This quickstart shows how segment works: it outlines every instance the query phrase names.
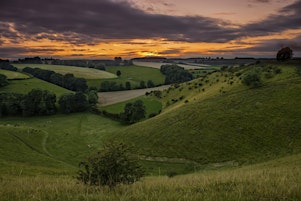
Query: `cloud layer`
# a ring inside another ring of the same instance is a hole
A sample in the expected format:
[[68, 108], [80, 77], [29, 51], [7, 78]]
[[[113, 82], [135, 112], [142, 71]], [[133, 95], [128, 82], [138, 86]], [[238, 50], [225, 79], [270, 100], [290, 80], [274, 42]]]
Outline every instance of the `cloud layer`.
[[[15, 43], [21, 43], [25, 40], [37, 41], [42, 39], [46, 39], [54, 41], [63, 41], [68, 43], [80, 45], [81, 44], [93, 45], [105, 40], [128, 39], [136, 39], [163, 38], [167, 41], [202, 42], [219, 43], [223, 43], [247, 37], [258, 36], [264, 36], [288, 30], [301, 29], [301, 1], [297, 1], [293, 4], [281, 9], [278, 14], [274, 14], [263, 20], [249, 24], [238, 26], [222, 20], [201, 16], [176, 16], [157, 14], [150, 14], [133, 7], [128, 3], [124, 1], [102, 0], [54, 0], [50, 1], [32, 0], [9, 0], [1, 3], [0, 22], [0, 37]], [[267, 3], [270, 1], [264, 0], [258, 0], [257, 2]], [[4, 40], [0, 39], [0, 46], [4, 44]]]

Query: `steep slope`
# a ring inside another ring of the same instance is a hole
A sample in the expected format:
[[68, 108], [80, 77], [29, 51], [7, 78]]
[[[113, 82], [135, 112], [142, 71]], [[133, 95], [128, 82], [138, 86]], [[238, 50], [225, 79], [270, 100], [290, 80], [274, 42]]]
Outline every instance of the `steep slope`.
[[[126, 128], [113, 137], [120, 138], [130, 143], [134, 143], [139, 149], [139, 154], [154, 157], [166, 157], [192, 160], [202, 164], [232, 161], [240, 163], [251, 163], [265, 160], [301, 151], [301, 109], [299, 105], [301, 101], [301, 77], [297, 75], [295, 67], [281, 66], [282, 73], [268, 79], [263, 68], [262, 77], [264, 85], [258, 88], [250, 88], [242, 85], [240, 80], [245, 73], [259, 66], [238, 69], [231, 85], [227, 85], [226, 82], [213, 82], [218, 76], [220, 81], [223, 77], [220, 72], [210, 75], [202, 86], [206, 88], [205, 93], [198, 89], [193, 90], [189, 93], [183, 89], [181, 93], [186, 97], [182, 101], [178, 101], [159, 116], [149, 120]], [[197, 80], [189, 86], [197, 86]], [[173, 97], [182, 95], [174, 92]], [[225, 93], [221, 91], [229, 86]], [[186, 88], [181, 84], [178, 88]], [[263, 67], [268, 69], [268, 64]], [[172, 92], [168, 92], [165, 98]]]

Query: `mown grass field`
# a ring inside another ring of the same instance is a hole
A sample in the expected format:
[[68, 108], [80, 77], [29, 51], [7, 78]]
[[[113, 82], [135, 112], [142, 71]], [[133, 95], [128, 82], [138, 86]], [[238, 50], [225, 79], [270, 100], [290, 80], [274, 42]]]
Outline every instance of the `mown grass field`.
[[118, 77], [114, 74], [108, 72], [95, 69], [91, 68], [87, 68], [70, 66], [57, 65], [41, 64], [12, 64], [16, 67], [20, 69], [22, 69], [26, 67], [38, 68], [47, 70], [51, 70], [56, 72], [62, 74], [72, 73], [75, 77], [78, 77], [88, 79], [103, 79], [114, 78]]
[[28, 75], [18, 72], [11, 71], [0, 69], [0, 74], [2, 74], [6, 76], [7, 78], [7, 79], [11, 80], [12, 79], [26, 79], [30, 78]]

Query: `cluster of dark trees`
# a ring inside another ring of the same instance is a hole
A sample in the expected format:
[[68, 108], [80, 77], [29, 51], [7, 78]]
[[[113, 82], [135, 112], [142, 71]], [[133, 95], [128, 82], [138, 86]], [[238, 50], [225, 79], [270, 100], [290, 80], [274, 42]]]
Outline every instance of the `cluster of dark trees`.
[[25, 64], [41, 64], [43, 63], [40, 57], [36, 56], [38, 57], [29, 57], [22, 59], [18, 59], [18, 63]]
[[[103, 81], [101, 83], [99, 91], [103, 92], [116, 91], [130, 90], [133, 89], [131, 82], [127, 81], [124, 86], [122, 83], [118, 84], [116, 82], [112, 81]], [[151, 88], [156, 86], [152, 80], [148, 80], [146, 84], [145, 81], [140, 81], [140, 82], [139, 86], [136, 86], [135, 89]]]
[[84, 78], [77, 78], [72, 74], [67, 74], [63, 75], [50, 70], [48, 70], [37, 68], [25, 67], [23, 70], [23, 72], [29, 73], [35, 77], [46, 81], [62, 87], [73, 91], [78, 91], [85, 92], [88, 88], [86, 81]]
[[102, 111], [102, 113], [103, 115], [113, 119], [118, 120], [123, 122], [132, 124], [137, 122], [145, 118], [146, 116], [146, 109], [144, 104], [143, 101], [139, 100], [136, 100], [138, 101], [128, 103], [125, 105], [124, 110], [122, 113], [118, 114], [110, 113], [106, 111]]
[[13, 66], [9, 63], [9, 60], [1, 60], [0, 58], [0, 69], [12, 71], [17, 71], [17, 68]]
[[0, 93], [0, 116], [16, 116], [20, 115], [25, 116], [31, 116], [52, 115], [57, 113], [60, 110], [63, 113], [67, 114], [77, 112], [82, 112], [92, 107], [94, 107], [97, 102], [98, 97], [96, 91], [89, 91], [87, 95], [81, 92], [77, 92], [74, 94], [65, 94], [60, 97], [58, 102], [59, 104], [59, 110], [56, 106], [57, 99], [55, 94], [46, 90], [34, 89], [27, 94], [9, 93]]
[[193, 75], [189, 72], [187, 71], [183, 68], [176, 65], [162, 65], [160, 69], [161, 73], [165, 75], [166, 76], [165, 80], [165, 84], [183, 83], [184, 82], [189, 81], [193, 79]]
[[3, 87], [8, 85], [9, 83], [8, 84], [7, 77], [5, 75], [1, 74], [0, 75], [0, 87]]

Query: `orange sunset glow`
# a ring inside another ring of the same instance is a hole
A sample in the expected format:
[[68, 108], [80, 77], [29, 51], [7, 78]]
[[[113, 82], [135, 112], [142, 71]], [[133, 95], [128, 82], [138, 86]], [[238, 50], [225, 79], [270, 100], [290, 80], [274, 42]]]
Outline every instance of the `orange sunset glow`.
[[[153, 0], [145, 1], [107, 0], [103, 1], [89, 0], [85, 2], [80, 2], [71, 0], [61, 1], [66, 3], [47, 2], [41, 10], [39, 3], [33, 4], [29, 1], [13, 0], [2, 4], [5, 11], [0, 14], [0, 58], [11, 59], [34, 56], [74, 59], [103, 59], [118, 56], [129, 58], [149, 56], [182, 57], [220, 56], [227, 57], [244, 56], [267, 57], [273, 57], [277, 50], [285, 46], [291, 46], [294, 51], [295, 56], [300, 56], [300, 49], [301, 28], [299, 12], [301, 5], [300, 1], [253, 1], [249, 0], [241, 1], [233, 0], [221, 3], [216, 1], [198, 1], [188, 0], [184, 2], [167, 0], [157, 1]], [[67, 9], [66, 4], [70, 5]]]

